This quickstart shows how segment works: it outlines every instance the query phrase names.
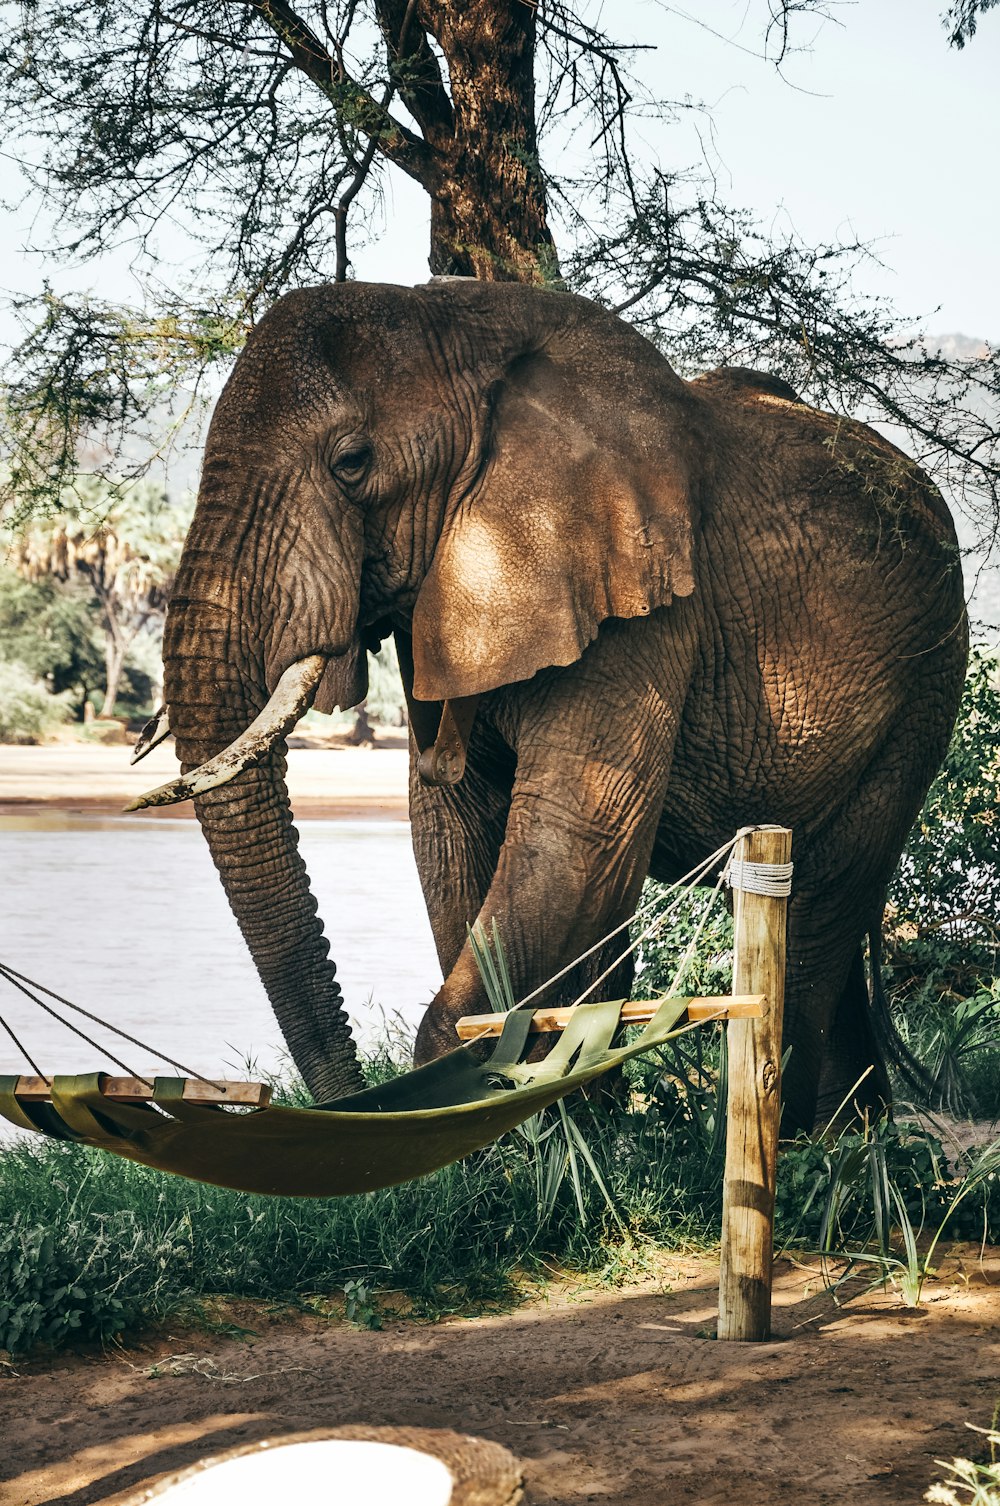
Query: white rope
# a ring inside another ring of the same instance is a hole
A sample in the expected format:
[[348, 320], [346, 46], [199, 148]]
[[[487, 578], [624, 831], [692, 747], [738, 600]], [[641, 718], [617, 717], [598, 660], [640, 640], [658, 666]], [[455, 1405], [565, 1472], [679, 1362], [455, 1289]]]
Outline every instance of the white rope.
[[675, 891], [675, 897], [665, 909], [658, 910], [661, 900], [657, 897], [648, 901], [606, 935], [518, 1001], [517, 1008], [522, 1007], [544, 992], [617, 935], [637, 921], [652, 914], [654, 918], [601, 975], [573, 1003], [579, 1003], [613, 972], [628, 955], [665, 926], [667, 921], [692, 889], [700, 882], [722, 857], [731, 852], [736, 843], [745, 832], [741, 831], [667, 888], [667, 893]]
[[763, 863], [731, 858], [726, 869], [726, 882], [731, 889], [772, 897], [785, 897], [791, 894], [793, 863]]

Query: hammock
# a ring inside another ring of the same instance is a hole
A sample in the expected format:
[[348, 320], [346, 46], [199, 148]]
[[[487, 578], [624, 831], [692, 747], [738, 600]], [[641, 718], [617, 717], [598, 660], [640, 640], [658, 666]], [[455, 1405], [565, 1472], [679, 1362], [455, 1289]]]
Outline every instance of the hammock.
[[427, 1174], [480, 1149], [545, 1107], [623, 1062], [670, 1039], [687, 1010], [687, 998], [665, 998], [636, 1043], [613, 1049], [610, 1044], [618, 1029], [622, 1000], [580, 1005], [554, 1048], [542, 1062], [523, 1063], [533, 1012], [519, 1009], [508, 1014], [498, 1044], [484, 1064], [466, 1046], [378, 1087], [305, 1109], [271, 1106], [235, 1112], [220, 1105], [185, 1101], [182, 1078], [156, 1078], [150, 1103], [136, 1103], [104, 1096], [101, 1074], [52, 1078], [49, 1101], [25, 1102], [16, 1096], [17, 1077], [0, 1077], [0, 1114], [21, 1128], [92, 1146], [164, 1171], [246, 1192], [322, 1197], [376, 1190]]
[[[529, 1002], [569, 970], [575, 961], [504, 1015], [498, 1043], [486, 1062], [466, 1046], [382, 1085], [304, 1109], [268, 1105], [240, 1110], [220, 1102], [194, 1101], [186, 1094], [187, 1077], [158, 1077], [130, 1098], [111, 1094], [107, 1073], [31, 1079], [45, 1088], [38, 1096], [24, 1092], [25, 1078], [0, 1075], [0, 1114], [19, 1128], [101, 1149], [154, 1168], [245, 1192], [322, 1197], [376, 1190], [425, 1175], [480, 1149], [573, 1090], [692, 1027], [686, 1013], [706, 1018], [761, 1014], [760, 999], [693, 1001], [674, 992], [724, 879], [721, 874], [669, 989], [652, 1003], [643, 1032], [627, 1045], [611, 1045], [636, 1008], [623, 999], [577, 1004], [561, 1014], [566, 1025], [553, 1049], [540, 1061], [525, 1062], [531, 1032], [540, 1028]], [[28, 990], [24, 976], [0, 964], [1, 975], [53, 1015], [57, 1012]], [[626, 953], [661, 929], [679, 898], [629, 943]], [[692, 871], [701, 876], [732, 848], [736, 838]], [[38, 1069], [6, 1021], [0, 1021], [37, 1073]], [[622, 959], [618, 958], [586, 991], [591, 993]], [[485, 1033], [480, 1016], [461, 1022]], [[98, 1017], [74, 1005], [76, 1011], [103, 1024]], [[113, 1026], [136, 1045], [145, 1044]]]

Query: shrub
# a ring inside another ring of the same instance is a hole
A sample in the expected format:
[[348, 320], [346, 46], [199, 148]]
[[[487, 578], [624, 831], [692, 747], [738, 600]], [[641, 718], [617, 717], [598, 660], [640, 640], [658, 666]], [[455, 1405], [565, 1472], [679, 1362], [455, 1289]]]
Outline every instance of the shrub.
[[0, 743], [33, 744], [39, 742], [67, 719], [69, 712], [64, 699], [55, 696], [20, 663], [0, 661]]
[[[679, 963], [698, 930], [709, 896], [705, 889], [697, 889], [682, 897], [669, 923], [661, 933], [641, 942], [635, 951], [636, 973], [632, 997], [641, 998], [657, 994], [671, 985]], [[679, 990], [693, 995], [726, 994], [731, 987], [733, 935], [732, 919], [721, 894], [713, 905], [696, 942], [694, 951], [679, 981]], [[644, 914], [650, 905], [665, 905], [672, 900], [672, 889], [647, 879], [639, 910]], [[638, 934], [640, 927], [637, 922], [633, 927], [633, 935]]]
[[939, 1466], [950, 1471], [949, 1479], [932, 1485], [924, 1495], [924, 1500], [935, 1506], [1000, 1506], [1000, 1433], [995, 1415], [993, 1428], [988, 1429], [972, 1428], [985, 1438], [990, 1459], [977, 1461], [966, 1458], [955, 1458], [950, 1461], [935, 1460]]
[[46, 1225], [30, 1224], [18, 1213], [0, 1237], [0, 1348], [17, 1354], [41, 1344], [56, 1348], [75, 1342], [107, 1339], [144, 1316], [144, 1303], [158, 1288], [178, 1286], [177, 1239], [151, 1239], [136, 1211], [120, 1208], [112, 1216], [82, 1219], [73, 1215]]
[[972, 656], [968, 678], [949, 750], [910, 835], [889, 891], [887, 938], [897, 996], [908, 996], [933, 987], [963, 997], [976, 990], [980, 978], [1000, 972], [1000, 694], [997, 659], [978, 650]]
[[957, 1116], [992, 1119], [1000, 1118], [1000, 979], [994, 978], [967, 998], [956, 998], [953, 994], [926, 988], [907, 1002], [905, 1012], [900, 1011], [899, 1030], [908, 1049], [921, 1062], [930, 1081], [929, 1106]]

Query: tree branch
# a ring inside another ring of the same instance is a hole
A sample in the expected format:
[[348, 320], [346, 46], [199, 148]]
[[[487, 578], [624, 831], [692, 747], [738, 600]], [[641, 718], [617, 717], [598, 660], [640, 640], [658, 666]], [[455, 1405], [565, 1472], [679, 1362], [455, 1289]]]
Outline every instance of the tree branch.
[[435, 155], [431, 147], [399, 122], [331, 56], [310, 28], [284, 0], [247, 0], [252, 8], [283, 42], [297, 67], [319, 88], [351, 125], [375, 142], [380, 153], [431, 192], [438, 188], [440, 174]]
[[378, 23], [386, 43], [392, 76], [399, 95], [429, 141], [436, 145], [450, 139], [454, 132], [454, 112], [441, 73], [437, 57], [430, 46], [426, 31], [416, 20], [414, 0], [376, 0], [375, 6]]

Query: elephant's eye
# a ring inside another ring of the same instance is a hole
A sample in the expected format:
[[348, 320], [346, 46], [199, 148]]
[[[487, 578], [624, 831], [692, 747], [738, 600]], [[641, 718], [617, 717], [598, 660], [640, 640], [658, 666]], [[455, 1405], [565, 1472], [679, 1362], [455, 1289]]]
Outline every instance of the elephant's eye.
[[372, 457], [371, 447], [367, 445], [356, 445], [346, 450], [336, 457], [332, 465], [332, 470], [337, 477], [349, 481], [357, 481], [369, 467]]

